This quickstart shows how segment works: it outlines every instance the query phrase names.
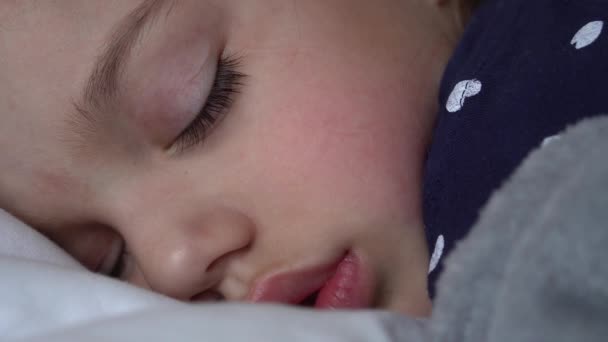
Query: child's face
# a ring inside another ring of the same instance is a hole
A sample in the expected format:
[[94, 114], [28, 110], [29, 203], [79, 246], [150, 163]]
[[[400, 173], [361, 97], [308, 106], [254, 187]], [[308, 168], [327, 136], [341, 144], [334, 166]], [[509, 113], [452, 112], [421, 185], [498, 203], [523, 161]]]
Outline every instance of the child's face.
[[[302, 1], [268, 0], [107, 0], [101, 1], [61, 0], [53, 1], [7, 1], [0, 4], [0, 80], [0, 156], [0, 204], [47, 234], [91, 269], [111, 268], [119, 243], [123, 238], [128, 252], [121, 278], [183, 300], [203, 298], [218, 293], [230, 300], [245, 300], [261, 288], [253, 289], [269, 276], [337, 262], [349, 251], [360, 257], [359, 269], [372, 299], [367, 305], [413, 313], [427, 311], [426, 276], [428, 263], [420, 210], [421, 165], [435, 110], [436, 89], [451, 43], [439, 32], [441, 12], [423, 1], [312, 0]], [[182, 134], [202, 109], [212, 92], [215, 103], [225, 95], [234, 100], [201, 143], [196, 143], [197, 133]], [[220, 66], [222, 91], [212, 90], [216, 67], [222, 56], [236, 56], [236, 64]], [[238, 78], [236, 73], [246, 74], [238, 86], [230, 83]]]

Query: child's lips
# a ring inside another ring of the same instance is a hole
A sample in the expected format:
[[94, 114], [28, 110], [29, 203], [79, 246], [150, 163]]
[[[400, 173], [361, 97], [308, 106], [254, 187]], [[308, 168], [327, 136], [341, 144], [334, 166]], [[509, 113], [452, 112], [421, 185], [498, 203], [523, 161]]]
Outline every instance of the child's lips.
[[319, 293], [313, 307], [321, 309], [349, 309], [370, 307], [372, 303], [372, 289], [371, 274], [359, 258], [354, 253], [349, 253], [332, 262], [296, 271], [275, 274], [256, 282], [247, 299], [252, 302], [272, 302], [288, 304], [299, 304], [315, 293]]
[[326, 309], [345, 309], [366, 308], [372, 305], [373, 286], [371, 274], [360, 258], [350, 252], [340, 263], [337, 268], [335, 273], [321, 289], [318, 297], [315, 303], [315, 308]]

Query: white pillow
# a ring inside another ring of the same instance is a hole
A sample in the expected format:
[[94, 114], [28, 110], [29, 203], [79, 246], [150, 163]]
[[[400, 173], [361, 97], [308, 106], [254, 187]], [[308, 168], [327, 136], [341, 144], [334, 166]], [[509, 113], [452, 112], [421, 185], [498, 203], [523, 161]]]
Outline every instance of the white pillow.
[[202, 307], [187, 306], [144, 312], [126, 317], [87, 326], [60, 333], [29, 339], [21, 342], [107, 342], [130, 342], [135, 341], [158, 342], [174, 341], [187, 342], [213, 341], [280, 342], [415, 342], [426, 341], [422, 322], [411, 321], [388, 313], [364, 312], [322, 313], [285, 307], [241, 305], [223, 305]]
[[72, 268], [82, 268], [82, 266], [61, 249], [54, 244], [44, 236], [15, 218], [5, 211], [0, 208], [0, 256], [20, 258], [35, 261], [45, 262]]

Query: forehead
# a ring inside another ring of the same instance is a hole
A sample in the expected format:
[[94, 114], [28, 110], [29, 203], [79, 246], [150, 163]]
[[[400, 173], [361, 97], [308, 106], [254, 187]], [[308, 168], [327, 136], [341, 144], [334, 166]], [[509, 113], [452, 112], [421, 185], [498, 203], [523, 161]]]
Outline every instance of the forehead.
[[[122, 16], [137, 5], [142, 0], [111, 1], [94, 1], [61, 0], [57, 1], [17, 1], [1, 2], [0, 15], [3, 19], [0, 29], [0, 55], [3, 62], [0, 66], [0, 75], [9, 84], [0, 86], [12, 91], [12, 96], [33, 91], [37, 92], [42, 87], [47, 94], [38, 93], [37, 101], [41, 101], [49, 95], [57, 96], [74, 86], [77, 81], [90, 65], [105, 37]], [[2, 89], [4, 94], [7, 89]], [[54, 93], [49, 92], [56, 89]]]
[[[71, 110], [71, 105], [79, 95], [94, 61], [106, 37], [120, 19], [139, 4], [142, 0], [98, 1], [60, 0], [55, 1], [2, 1], [0, 8], [0, 17], [6, 18], [0, 25], [0, 107], [3, 121], [12, 124], [0, 126], [0, 136], [10, 137], [13, 145], [21, 143], [15, 139], [25, 136], [21, 131], [27, 127], [30, 134], [35, 132], [37, 138], [44, 138], [58, 122], [59, 117]], [[34, 144], [31, 139], [27, 144]]]
[[[78, 97], [95, 58], [106, 37], [120, 19], [139, 4], [142, 0], [110, 0], [104, 1], [59, 0], [37, 1], [21, 0], [9, 1], [1, 0], [0, 5], [0, 103], [0, 168], [4, 175], [0, 180], [2, 190], [11, 184], [26, 183], [32, 178], [29, 172], [33, 169], [46, 169], [49, 173], [59, 169], [64, 160], [55, 150], [61, 138], [58, 127], [66, 114], [72, 110], [72, 103]], [[22, 175], [23, 179], [10, 178], [9, 173]]]

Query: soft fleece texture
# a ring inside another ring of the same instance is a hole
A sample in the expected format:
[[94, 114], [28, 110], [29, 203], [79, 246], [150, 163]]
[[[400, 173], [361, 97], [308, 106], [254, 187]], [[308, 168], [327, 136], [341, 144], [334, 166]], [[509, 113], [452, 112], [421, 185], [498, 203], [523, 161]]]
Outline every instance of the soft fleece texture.
[[463, 241], [447, 261], [447, 269], [440, 279], [439, 292], [431, 324], [432, 341], [484, 342], [521, 341], [608, 341], [608, 117], [585, 120], [563, 135], [561, 139], [532, 153], [503, 189], [494, 194], [468, 238]]
[[186, 305], [74, 268], [33, 261], [31, 256], [0, 256], [0, 341], [168, 341], [384, 341], [425, 342], [579, 341], [605, 341], [608, 337], [608, 251], [608, 118], [585, 121], [562, 136], [560, 140], [533, 153], [504, 187], [493, 196], [470, 235], [447, 260], [445, 273], [441, 277], [433, 317], [427, 322], [382, 312], [323, 313], [276, 306], [221, 305], [201, 306]]

